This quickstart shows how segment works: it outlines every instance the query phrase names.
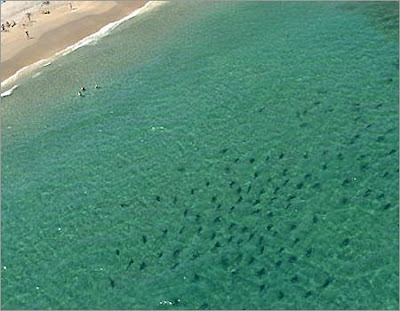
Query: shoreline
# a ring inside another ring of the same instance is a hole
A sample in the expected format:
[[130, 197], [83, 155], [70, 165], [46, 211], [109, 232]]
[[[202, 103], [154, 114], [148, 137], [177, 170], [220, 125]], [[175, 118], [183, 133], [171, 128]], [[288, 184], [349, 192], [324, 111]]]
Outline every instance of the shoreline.
[[[2, 33], [1, 48], [1, 82], [2, 90], [21, 76], [33, 71], [35, 68], [43, 66], [42, 62], [49, 61], [60, 54], [64, 55], [66, 50], [73, 50], [85, 44], [83, 43], [77, 47], [74, 46], [97, 33], [111, 24], [121, 22], [138, 11], [146, 8], [152, 2], [144, 1], [93, 1], [95, 2], [86, 1], [84, 2], [73, 2], [73, 11], [69, 7], [69, 2], [57, 2], [57, 6], [50, 8], [51, 14], [32, 13], [32, 22], [30, 26], [26, 26], [26, 18], [24, 12], [15, 15], [19, 20], [15, 19], [17, 26], [9, 32]], [[25, 33], [25, 29], [28, 31], [33, 38], [28, 40], [21, 35]], [[7, 15], [2, 13], [2, 24], [3, 22], [3, 16]], [[21, 24], [25, 24], [25, 28]]]

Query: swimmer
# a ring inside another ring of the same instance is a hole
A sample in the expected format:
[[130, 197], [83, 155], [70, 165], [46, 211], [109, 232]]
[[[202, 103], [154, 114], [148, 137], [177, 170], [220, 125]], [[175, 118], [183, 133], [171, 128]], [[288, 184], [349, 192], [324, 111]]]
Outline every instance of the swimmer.
[[83, 87], [81, 87], [80, 92], [86, 91], [85, 90], [85, 88]]
[[80, 90], [78, 93], [78, 96], [82, 96], [82, 92]]
[[100, 88], [99, 85], [96, 84], [95, 87], [95, 89], [99, 89]]

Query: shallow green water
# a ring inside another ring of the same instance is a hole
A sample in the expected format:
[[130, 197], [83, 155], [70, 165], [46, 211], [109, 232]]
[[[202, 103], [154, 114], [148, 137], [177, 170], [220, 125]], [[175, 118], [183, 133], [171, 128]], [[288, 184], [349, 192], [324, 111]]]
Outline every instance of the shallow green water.
[[[394, 3], [335, 3], [217, 2], [204, 4], [168, 4], [122, 25], [109, 36], [56, 61], [35, 78], [23, 81], [13, 95], [2, 99], [2, 268], [2, 309], [341, 309], [396, 309], [398, 304], [398, 5]], [[88, 88], [83, 99], [75, 95], [82, 84]], [[94, 90], [96, 82], [103, 88]]]

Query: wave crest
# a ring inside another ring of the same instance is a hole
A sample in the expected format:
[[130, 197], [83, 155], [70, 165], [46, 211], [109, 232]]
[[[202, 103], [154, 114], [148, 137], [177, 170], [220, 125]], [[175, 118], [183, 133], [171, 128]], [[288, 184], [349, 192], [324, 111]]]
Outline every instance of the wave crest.
[[14, 85], [12, 88], [6, 91], [1, 93], [1, 98], [4, 97], [12, 95], [13, 91], [18, 87], [18, 85]]

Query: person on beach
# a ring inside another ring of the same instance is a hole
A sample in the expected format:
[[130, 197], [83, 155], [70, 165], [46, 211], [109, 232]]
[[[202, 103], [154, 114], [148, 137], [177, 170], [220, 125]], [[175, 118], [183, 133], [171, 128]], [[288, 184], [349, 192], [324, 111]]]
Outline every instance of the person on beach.
[[11, 26], [9, 22], [7, 21], [6, 20], [5, 26], [8, 28]]
[[16, 23], [13, 19], [10, 26], [12, 27], [16, 26]]
[[69, 4], [70, 10], [73, 10], [72, 3], [70, 1]]
[[32, 13], [28, 12], [26, 13], [26, 17], [27, 17], [30, 22], [31, 20], [31, 14]]
[[25, 31], [26, 37], [26, 39], [30, 39], [30, 37], [28, 31]]
[[6, 31], [4, 24], [1, 24], [1, 31], [4, 32]]

